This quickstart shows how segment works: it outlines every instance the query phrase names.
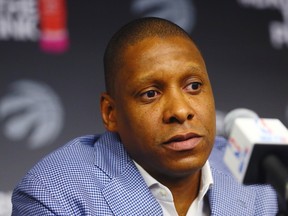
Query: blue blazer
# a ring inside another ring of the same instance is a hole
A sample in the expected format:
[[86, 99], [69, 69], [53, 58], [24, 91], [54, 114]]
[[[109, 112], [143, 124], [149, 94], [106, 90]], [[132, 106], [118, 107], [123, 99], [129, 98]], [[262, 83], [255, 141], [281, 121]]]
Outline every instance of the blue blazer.
[[[13, 205], [13, 215], [90, 215], [162, 215], [161, 207], [150, 192], [143, 179], [133, 162], [123, 147], [117, 135], [113, 133], [107, 132], [99, 136], [97, 135], [84, 136], [73, 140], [44, 158], [29, 171], [14, 190], [12, 199]], [[230, 215], [243, 215], [247, 216], [252, 215], [275, 215], [278, 209], [276, 195], [274, 191], [270, 186], [264, 185], [243, 186], [235, 181], [223, 163], [223, 154], [226, 144], [225, 138], [216, 138], [215, 145], [209, 160], [211, 166], [214, 183], [208, 193], [208, 197], [211, 210], [211, 215], [217, 215], [221, 216]]]

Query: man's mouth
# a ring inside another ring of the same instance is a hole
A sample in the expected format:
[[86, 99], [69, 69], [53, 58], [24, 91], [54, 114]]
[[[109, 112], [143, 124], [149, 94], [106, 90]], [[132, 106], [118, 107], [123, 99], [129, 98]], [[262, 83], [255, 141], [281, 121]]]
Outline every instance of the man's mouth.
[[188, 133], [186, 134], [173, 136], [165, 142], [164, 141], [164, 146], [169, 149], [171, 150], [178, 151], [185, 151], [194, 149], [199, 143], [202, 139], [202, 136], [199, 135], [194, 133]]

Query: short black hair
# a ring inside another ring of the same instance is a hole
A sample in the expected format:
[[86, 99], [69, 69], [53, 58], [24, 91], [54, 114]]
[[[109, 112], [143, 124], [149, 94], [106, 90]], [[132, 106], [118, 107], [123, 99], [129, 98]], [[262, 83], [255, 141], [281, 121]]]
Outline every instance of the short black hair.
[[154, 17], [144, 17], [132, 21], [125, 25], [121, 28], [113, 35], [108, 44], [105, 51], [104, 56], [104, 66], [105, 84], [107, 93], [112, 96], [114, 93], [114, 83], [117, 72], [121, 66], [123, 62], [122, 54], [125, 49], [128, 45], [133, 45], [142, 40], [149, 37], [158, 37], [163, 38], [171, 36], [178, 36], [186, 38], [192, 41], [188, 33], [184, 31], [181, 27], [165, 19]]

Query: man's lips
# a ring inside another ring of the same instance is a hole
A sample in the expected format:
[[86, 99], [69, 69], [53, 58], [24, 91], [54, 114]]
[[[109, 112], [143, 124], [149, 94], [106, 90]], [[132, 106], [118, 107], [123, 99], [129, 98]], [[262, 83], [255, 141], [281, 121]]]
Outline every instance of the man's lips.
[[184, 151], [191, 150], [196, 147], [202, 138], [203, 137], [199, 135], [194, 133], [189, 133], [187, 134], [181, 135], [177, 135], [172, 137], [165, 142], [164, 141], [164, 146], [169, 149], [171, 150], [178, 151]]

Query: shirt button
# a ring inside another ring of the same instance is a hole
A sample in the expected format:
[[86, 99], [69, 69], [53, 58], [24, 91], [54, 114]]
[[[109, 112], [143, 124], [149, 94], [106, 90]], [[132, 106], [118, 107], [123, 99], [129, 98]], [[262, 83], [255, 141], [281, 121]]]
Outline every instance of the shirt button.
[[160, 194], [162, 197], [166, 197], [167, 195], [166, 191], [164, 189], [160, 189]]

